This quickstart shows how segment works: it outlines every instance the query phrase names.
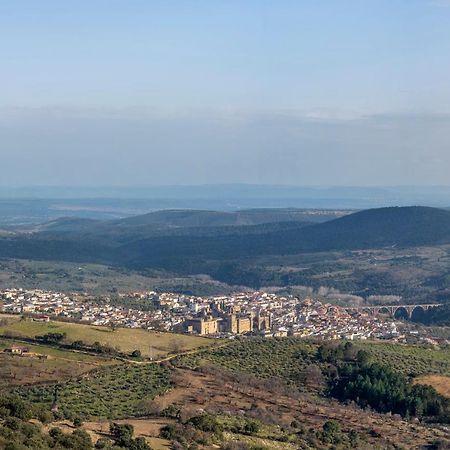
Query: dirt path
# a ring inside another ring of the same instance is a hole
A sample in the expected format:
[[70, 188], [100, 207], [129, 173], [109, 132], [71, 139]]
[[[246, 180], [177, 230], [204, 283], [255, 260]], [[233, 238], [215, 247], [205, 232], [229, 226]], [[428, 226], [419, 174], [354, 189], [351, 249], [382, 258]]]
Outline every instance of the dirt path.
[[174, 354], [169, 355], [162, 358], [152, 360], [138, 361], [133, 360], [125, 358], [120, 358], [121, 361], [128, 363], [141, 365], [150, 364], [158, 364], [170, 361], [178, 357], [186, 356], [201, 353], [207, 351], [216, 350], [223, 347], [229, 345], [229, 341], [224, 342], [219, 343], [221, 344], [211, 346], [207, 349], [203, 348], [197, 348], [188, 350]]

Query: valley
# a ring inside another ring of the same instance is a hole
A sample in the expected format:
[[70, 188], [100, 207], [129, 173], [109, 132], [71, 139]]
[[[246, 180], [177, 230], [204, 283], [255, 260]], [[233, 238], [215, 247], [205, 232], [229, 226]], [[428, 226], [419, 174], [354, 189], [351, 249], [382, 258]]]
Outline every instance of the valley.
[[[450, 257], [450, 212], [431, 208], [384, 208], [370, 211], [317, 214], [320, 220], [309, 220], [304, 211], [259, 211], [237, 214], [196, 211], [175, 211], [114, 220], [68, 219], [10, 228], [0, 239], [0, 286], [5, 314], [0, 316], [0, 449], [14, 427], [17, 444], [25, 445], [29, 438], [42, 445], [108, 449], [118, 445], [128, 448], [223, 450], [340, 449], [440, 449], [448, 446], [450, 356], [447, 325]], [[373, 316], [355, 307], [390, 306], [430, 304], [426, 312], [417, 308], [410, 317]]]

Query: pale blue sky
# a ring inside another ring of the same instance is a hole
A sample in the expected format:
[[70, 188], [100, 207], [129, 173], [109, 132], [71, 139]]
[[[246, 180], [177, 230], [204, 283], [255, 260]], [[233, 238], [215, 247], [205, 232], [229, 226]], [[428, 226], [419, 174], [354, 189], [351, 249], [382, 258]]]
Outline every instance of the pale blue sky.
[[450, 157], [450, 0], [296, 0], [222, 0], [194, 1], [110, 0], [0, 0], [0, 153], [3, 169], [0, 184], [121, 184], [125, 185], [230, 182], [348, 185], [357, 184], [449, 184]]

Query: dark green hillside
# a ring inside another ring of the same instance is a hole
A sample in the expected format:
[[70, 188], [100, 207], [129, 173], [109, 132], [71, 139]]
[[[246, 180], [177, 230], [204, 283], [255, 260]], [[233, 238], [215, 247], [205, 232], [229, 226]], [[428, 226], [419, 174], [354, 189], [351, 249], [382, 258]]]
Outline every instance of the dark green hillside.
[[334, 219], [350, 213], [350, 211], [316, 210], [310, 210], [283, 208], [276, 209], [266, 208], [229, 212], [201, 210], [162, 210], [116, 220], [105, 221], [67, 217], [54, 220], [35, 227], [35, 231], [58, 232], [89, 232], [93, 233], [118, 231], [127, 229], [156, 230], [170, 230], [182, 228], [191, 228], [228, 227], [251, 226], [271, 223], [292, 222], [319, 223]]
[[264, 234], [238, 234], [209, 237], [202, 236], [178, 237], [161, 237], [134, 242], [126, 247], [121, 248], [121, 258], [130, 265], [164, 264], [168, 258], [188, 258], [225, 259], [266, 255], [277, 255], [301, 253], [307, 251], [345, 250], [371, 248], [400, 247], [441, 244], [450, 242], [450, 211], [424, 207], [405, 207], [403, 208], [382, 208], [355, 213], [329, 222], [307, 226], [295, 226], [271, 231]]
[[[289, 209], [260, 209], [258, 210], [247, 210], [232, 212], [228, 212], [197, 210], [163, 210], [110, 222], [111, 225], [117, 225], [121, 227], [138, 226], [181, 227], [205, 227], [228, 226], [255, 225], [272, 222], [307, 220], [311, 217], [317, 217], [316, 215], [308, 214], [301, 210]], [[323, 214], [321, 217], [325, 220], [335, 218], [332, 214], [327, 215]]]
[[266, 235], [249, 243], [249, 249], [258, 254], [289, 254], [306, 251], [346, 250], [357, 249], [391, 247], [404, 247], [441, 244], [450, 242], [450, 211], [426, 207], [391, 207], [362, 211], [331, 221], [306, 227], [300, 231], [292, 228], [281, 234], [273, 232]]
[[60, 261], [83, 262], [96, 262], [109, 263], [115, 259], [113, 248], [100, 244], [94, 240], [74, 239], [63, 239], [55, 237], [27, 236], [16, 237], [0, 239], [0, 258], [14, 258], [34, 260], [49, 260]]
[[421, 316], [417, 317], [415, 321], [428, 325], [446, 326], [450, 326], [450, 303], [442, 306], [425, 311]]
[[413, 246], [446, 243], [450, 241], [450, 211], [436, 208], [415, 206], [413, 207], [395, 207], [374, 209], [358, 212], [327, 223], [320, 224], [308, 230], [304, 235], [304, 239], [309, 241], [311, 249], [338, 249], [365, 248], [391, 246]]
[[[0, 257], [62, 261], [95, 262], [138, 269], [161, 268], [181, 273], [208, 273], [216, 277], [218, 269], [223, 274], [217, 278], [227, 282], [236, 280], [227, 276], [223, 265], [230, 263], [242, 273], [243, 265], [249, 267], [256, 258], [265, 257], [271, 258], [327, 251], [343, 251], [361, 249], [396, 249], [450, 243], [450, 211], [425, 207], [401, 207], [376, 209], [359, 212], [328, 222], [312, 224], [296, 221], [288, 221], [255, 225], [206, 226], [190, 227], [185, 226], [156, 229], [151, 225], [145, 225], [149, 215], [118, 221], [92, 222], [68, 220], [61, 225], [66, 231], [49, 231], [31, 234], [19, 234], [12, 238], [0, 238]], [[237, 284], [254, 285], [265, 284], [259, 275], [255, 280], [239, 279]], [[176, 212], [177, 220], [188, 220], [190, 213]], [[293, 279], [292, 284], [304, 284], [308, 280]], [[204, 218], [211, 214], [206, 212]]]
[[116, 225], [121, 227], [140, 226], [178, 227], [203, 227], [216, 226], [239, 225], [247, 225], [252, 223], [244, 216], [238, 213], [232, 212], [204, 211], [200, 210], [162, 210], [138, 216], [131, 217], [112, 222], [111, 225]]
[[97, 220], [92, 219], [78, 218], [68, 217], [64, 217], [43, 224], [36, 227], [36, 230], [40, 232], [46, 232], [50, 233], [55, 232], [59, 232], [63, 233], [70, 232], [78, 232], [91, 229], [102, 222]]
[[40, 225], [26, 228], [26, 232], [33, 232], [35, 237], [48, 239], [53, 237], [75, 240], [93, 240], [97, 242], [102, 242], [107, 246], [115, 246], [159, 236], [209, 236], [213, 237], [228, 235], [260, 234], [287, 228], [307, 225], [313, 223], [320, 223], [347, 214], [347, 211], [307, 210], [287, 209], [271, 209], [270, 208], [229, 212], [198, 210], [164, 210], [117, 220], [102, 221], [98, 220], [73, 218], [69, 217], [59, 219]]

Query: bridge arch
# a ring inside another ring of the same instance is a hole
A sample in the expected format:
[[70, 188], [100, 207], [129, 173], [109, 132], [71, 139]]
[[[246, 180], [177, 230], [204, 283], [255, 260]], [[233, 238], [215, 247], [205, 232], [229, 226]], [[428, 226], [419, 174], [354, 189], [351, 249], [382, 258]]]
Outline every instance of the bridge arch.
[[369, 306], [349, 307], [344, 309], [351, 314], [357, 312], [365, 312], [371, 315], [383, 314], [387, 314], [396, 319], [401, 319], [408, 320], [419, 315], [432, 308], [442, 306], [442, 304], [435, 303], [433, 304], [413, 304], [387, 305]]
[[421, 318], [425, 315], [425, 311], [429, 309], [428, 308], [427, 306], [426, 308], [421, 305], [418, 305], [414, 307], [411, 312], [410, 317], [411, 320], [416, 320]]
[[377, 313], [382, 314], [386, 314], [391, 316], [393, 315], [392, 310], [392, 308], [388, 306], [381, 306], [377, 309]]
[[392, 315], [394, 319], [401, 320], [409, 320], [410, 318], [410, 314], [408, 310], [405, 306], [399, 306], [394, 310]]

